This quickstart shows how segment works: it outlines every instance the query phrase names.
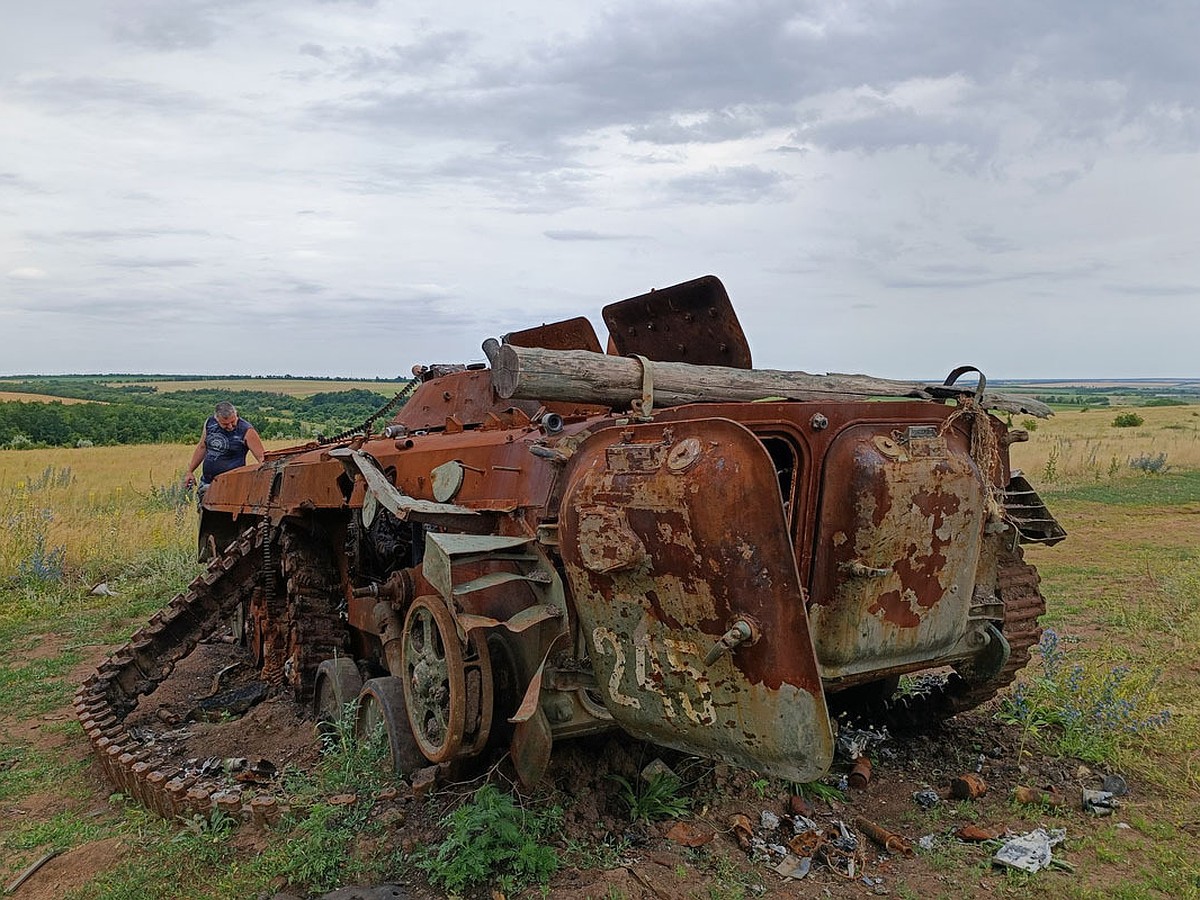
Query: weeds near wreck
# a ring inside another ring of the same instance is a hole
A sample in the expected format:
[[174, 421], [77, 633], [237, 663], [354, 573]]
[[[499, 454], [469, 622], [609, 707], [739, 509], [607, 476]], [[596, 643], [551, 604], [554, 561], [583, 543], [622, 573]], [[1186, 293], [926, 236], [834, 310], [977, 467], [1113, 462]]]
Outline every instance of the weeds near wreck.
[[64, 578], [64, 572], [66, 549], [61, 546], [47, 546], [47, 537], [44, 531], [39, 530], [34, 534], [33, 543], [28, 555], [18, 563], [16, 577], [20, 582], [59, 582]]
[[792, 787], [793, 793], [810, 801], [843, 802], [847, 799], [844, 792], [835, 786], [828, 784], [823, 781], [817, 780], [812, 782], [802, 783], [794, 783]]
[[318, 790], [327, 794], [379, 789], [392, 769], [387, 735], [381, 722], [369, 736], [361, 737], [356, 734], [356, 720], [357, 702], [347, 703], [340, 717], [325, 725], [319, 733], [322, 756], [318, 771]]
[[642, 785], [636, 786], [623, 776], [615, 775], [609, 777], [619, 785], [619, 796], [628, 808], [632, 821], [647, 823], [672, 818], [681, 818], [689, 812], [692, 800], [681, 795], [682, 783], [678, 776], [668, 772], [654, 772]]
[[214, 809], [209, 816], [195, 815], [189, 818], [179, 817], [184, 829], [174, 836], [172, 843], [187, 843], [198, 842], [208, 844], [221, 844], [235, 833], [240, 823], [238, 819], [218, 809]]
[[1170, 710], [1149, 713], [1157, 674], [1137, 677], [1127, 665], [1091, 671], [1081, 665], [1070, 663], [1059, 636], [1053, 629], [1046, 629], [1038, 646], [1042, 675], [1028, 682], [1022, 682], [1002, 703], [997, 717], [1002, 721], [1022, 728], [1022, 749], [1027, 738], [1050, 744], [1060, 753], [1094, 763], [1110, 762], [1123, 740], [1162, 729], [1170, 722]]
[[1151, 454], [1144, 453], [1130, 459], [1128, 465], [1132, 468], [1148, 474], [1161, 474], [1171, 469], [1167, 464], [1167, 453]]
[[448, 829], [447, 836], [435, 851], [419, 854], [417, 864], [435, 884], [452, 894], [493, 885], [506, 894], [512, 894], [527, 886], [535, 884], [545, 885], [560, 867], [559, 853], [548, 843], [561, 824], [561, 810], [557, 805], [534, 813], [518, 807], [512, 797], [490, 784], [484, 784], [470, 801], [461, 805], [442, 819], [441, 825]]

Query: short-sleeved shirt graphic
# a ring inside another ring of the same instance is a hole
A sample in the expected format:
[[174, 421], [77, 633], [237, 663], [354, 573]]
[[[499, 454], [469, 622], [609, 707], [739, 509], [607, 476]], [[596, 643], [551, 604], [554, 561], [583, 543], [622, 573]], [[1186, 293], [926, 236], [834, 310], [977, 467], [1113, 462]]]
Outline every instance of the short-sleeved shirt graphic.
[[205, 424], [205, 438], [206, 450], [202, 471], [202, 481], [211, 482], [216, 476], [225, 472], [245, 465], [248, 449], [245, 436], [252, 426], [245, 420], [239, 417], [233, 430], [227, 431], [221, 427], [215, 416], [210, 416]]

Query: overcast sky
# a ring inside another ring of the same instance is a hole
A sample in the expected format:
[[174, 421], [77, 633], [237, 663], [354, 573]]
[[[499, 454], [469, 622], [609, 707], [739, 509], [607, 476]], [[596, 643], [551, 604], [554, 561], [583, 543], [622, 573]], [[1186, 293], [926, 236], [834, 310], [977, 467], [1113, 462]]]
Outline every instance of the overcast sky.
[[6, 4], [0, 39], [0, 373], [133, 372], [397, 376], [418, 362], [479, 360], [485, 337], [583, 313], [596, 322], [605, 303], [712, 272], [725, 281], [760, 367], [933, 378], [967, 362], [996, 378], [1200, 376], [1200, 1], [894, 0], [875, 2], [784, 2], [283, 0], [44, 0]]

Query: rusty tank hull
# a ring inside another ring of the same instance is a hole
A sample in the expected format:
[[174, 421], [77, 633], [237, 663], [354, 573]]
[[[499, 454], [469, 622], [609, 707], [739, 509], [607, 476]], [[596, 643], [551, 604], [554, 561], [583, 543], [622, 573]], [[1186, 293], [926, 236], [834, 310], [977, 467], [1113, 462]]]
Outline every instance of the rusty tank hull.
[[[357, 700], [360, 728], [384, 727], [399, 771], [508, 753], [522, 782], [537, 783], [558, 740], [614, 729], [657, 743], [803, 783], [826, 773], [833, 757], [836, 708], [912, 723], [950, 715], [985, 701], [1015, 676], [1040, 636], [1037, 573], [1020, 558], [1024, 542], [1056, 543], [1065, 535], [1028, 482], [1008, 465], [1008, 445], [1019, 438], [986, 408], [1043, 412], [1033, 400], [986, 394], [983, 376], [972, 386], [911, 384], [842, 376], [758, 372], [721, 282], [710, 276], [608, 306], [609, 356], [584, 318], [527, 330], [484, 345], [492, 366], [423, 366], [388, 426], [268, 454], [267, 461], [216, 478], [202, 504], [199, 545], [210, 569], [84, 683], [75, 701], [82, 720], [112, 780], [163, 811], [229, 802], [215, 786], [183, 785], [176, 765], [143, 746], [121, 726], [124, 717], [206, 633], [231, 620], [263, 678], [327, 718]], [[891, 696], [900, 675], [951, 669], [939, 687], [916, 698]], [[628, 356], [638, 362], [632, 391]]]

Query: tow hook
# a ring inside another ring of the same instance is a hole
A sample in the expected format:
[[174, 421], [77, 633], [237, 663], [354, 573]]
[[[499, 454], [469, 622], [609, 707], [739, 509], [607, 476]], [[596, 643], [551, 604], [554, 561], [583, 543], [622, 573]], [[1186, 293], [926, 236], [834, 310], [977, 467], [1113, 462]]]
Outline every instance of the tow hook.
[[753, 646], [761, 636], [761, 631], [757, 624], [746, 618], [740, 618], [717, 640], [707, 654], [704, 661], [706, 666], [711, 666], [726, 652], [731, 653], [740, 646], [748, 644]]

